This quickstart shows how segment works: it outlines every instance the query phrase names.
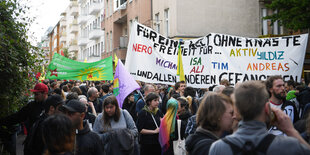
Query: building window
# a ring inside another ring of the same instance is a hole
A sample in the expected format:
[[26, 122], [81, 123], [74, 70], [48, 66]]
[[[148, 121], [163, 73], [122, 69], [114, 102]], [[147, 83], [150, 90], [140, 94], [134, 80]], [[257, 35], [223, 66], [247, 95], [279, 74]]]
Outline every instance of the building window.
[[96, 51], [96, 47], [97, 46], [93, 45], [93, 51], [92, 55], [95, 56]]
[[109, 11], [110, 11], [109, 13], [110, 17], [113, 13], [113, 4], [112, 0], [110, 0], [109, 7]]
[[132, 25], [133, 21], [131, 19], [129, 22], [129, 32], [131, 32]]
[[106, 50], [108, 53], [109, 49], [109, 44], [110, 46], [109, 41], [109, 34], [107, 32], [106, 36], [105, 40], [106, 38]]
[[110, 49], [111, 53], [113, 49], [113, 42], [112, 31], [110, 31]]
[[[262, 33], [263, 35], [267, 35], [268, 33], [268, 24], [266, 19], [263, 19], [262, 22]], [[262, 10], [262, 17], [266, 17], [267, 15], [267, 10], [268, 9], [264, 8]]]
[[114, 0], [114, 5], [115, 3], [114, 7], [115, 5], [114, 10], [115, 12], [118, 8], [119, 9], [120, 6], [127, 2], [127, 0]]
[[159, 13], [155, 14], [155, 24], [154, 22], [155, 26], [155, 31], [159, 33], [160, 33], [160, 26]]
[[[278, 21], [276, 21], [273, 23], [270, 22], [272, 21], [268, 19], [264, 19], [262, 18], [262, 35], [275, 34], [273, 35], [283, 34], [283, 26], [279, 26]], [[266, 16], [271, 15], [278, 12], [277, 11], [277, 10], [274, 11], [266, 8], [262, 8], [261, 13], [262, 17], [266, 17]]]
[[102, 54], [104, 50], [103, 43], [104, 42], [101, 42], [101, 52]]
[[165, 9], [164, 13], [165, 15], [165, 31], [167, 38], [169, 34], [169, 9]]
[[91, 46], [89, 49], [89, 56], [91, 56], [92, 48]]
[[99, 56], [100, 50], [100, 43], [98, 43], [97, 46], [97, 56]]

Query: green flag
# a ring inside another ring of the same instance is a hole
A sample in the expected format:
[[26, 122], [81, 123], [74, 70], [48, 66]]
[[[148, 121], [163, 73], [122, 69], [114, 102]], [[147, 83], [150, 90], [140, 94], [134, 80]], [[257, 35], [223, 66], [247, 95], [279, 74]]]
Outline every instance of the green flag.
[[103, 80], [113, 80], [113, 71], [112, 56], [102, 60], [90, 63], [85, 63], [72, 60], [60, 55], [56, 53], [55, 53], [52, 60], [49, 65], [47, 70], [46, 77], [47, 79], [51, 79], [72, 80], [90, 80], [94, 81]]

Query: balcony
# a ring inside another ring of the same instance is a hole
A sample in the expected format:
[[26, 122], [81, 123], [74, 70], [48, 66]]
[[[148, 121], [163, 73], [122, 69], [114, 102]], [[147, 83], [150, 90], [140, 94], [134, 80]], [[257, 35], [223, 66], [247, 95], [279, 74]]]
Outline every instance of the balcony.
[[79, 47], [78, 45], [72, 45], [71, 47], [70, 45], [68, 51], [71, 52], [73, 52], [78, 51]]
[[63, 17], [60, 21], [60, 27], [66, 27], [66, 19], [64, 18]]
[[69, 44], [69, 49], [68, 50], [69, 52], [78, 51], [79, 47], [77, 44], [77, 40], [73, 39], [72, 39]]
[[61, 38], [62, 37], [66, 37], [67, 35], [65, 31], [62, 31], [62, 33], [60, 33]]
[[77, 40], [75, 39], [71, 39], [69, 44], [70, 46], [75, 45], [77, 45]]
[[90, 6], [89, 10], [89, 14], [94, 15], [98, 14], [99, 13], [102, 6], [100, 6], [104, 4], [100, 3], [96, 2], [97, 3], [92, 3]]
[[66, 37], [62, 36], [61, 38], [60, 36], [60, 41], [61, 43], [65, 43], [66, 41]]
[[98, 28], [99, 29], [95, 29], [91, 30], [90, 35], [89, 33], [89, 38], [90, 40], [94, 40], [98, 39], [102, 36], [104, 35], [102, 30]]
[[77, 33], [78, 31], [78, 25], [71, 25], [70, 29], [70, 33]]
[[72, 1], [70, 4], [70, 15], [73, 16], [77, 16], [79, 12], [78, 4], [77, 1]]
[[78, 29], [78, 27], [77, 20], [73, 20], [72, 24], [70, 24], [70, 33], [74, 33], [78, 32], [79, 27]]
[[89, 40], [88, 39], [86, 36], [79, 36], [78, 41], [78, 46], [86, 46]]
[[78, 24], [85, 24], [87, 21], [87, 15], [79, 15], [78, 20]]

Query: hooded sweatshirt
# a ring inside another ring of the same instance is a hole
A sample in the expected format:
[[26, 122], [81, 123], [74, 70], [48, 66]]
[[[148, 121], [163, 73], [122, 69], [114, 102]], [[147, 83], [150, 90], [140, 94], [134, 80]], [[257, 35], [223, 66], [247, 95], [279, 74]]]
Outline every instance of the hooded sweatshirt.
[[76, 151], [75, 149], [76, 155], [99, 155], [103, 154], [103, 146], [102, 142], [97, 134], [91, 131], [90, 130], [88, 125], [85, 120], [83, 123], [84, 128], [82, 130], [78, 130], [76, 134]]
[[186, 140], [185, 144], [186, 148], [187, 152], [188, 150], [189, 155], [207, 155], [209, 154], [209, 150], [213, 142], [214, 142], [219, 139], [218, 137], [211, 132], [207, 130], [200, 127], [198, 127], [195, 133], [190, 135], [189, 136]]

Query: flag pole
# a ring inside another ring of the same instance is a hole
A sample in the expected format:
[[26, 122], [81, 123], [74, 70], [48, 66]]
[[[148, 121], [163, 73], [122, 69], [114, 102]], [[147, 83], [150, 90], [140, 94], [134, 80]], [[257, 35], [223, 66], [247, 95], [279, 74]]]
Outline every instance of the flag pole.
[[140, 90], [136, 90], [142, 98], [145, 103], [145, 101], [144, 96], [142, 94]]

